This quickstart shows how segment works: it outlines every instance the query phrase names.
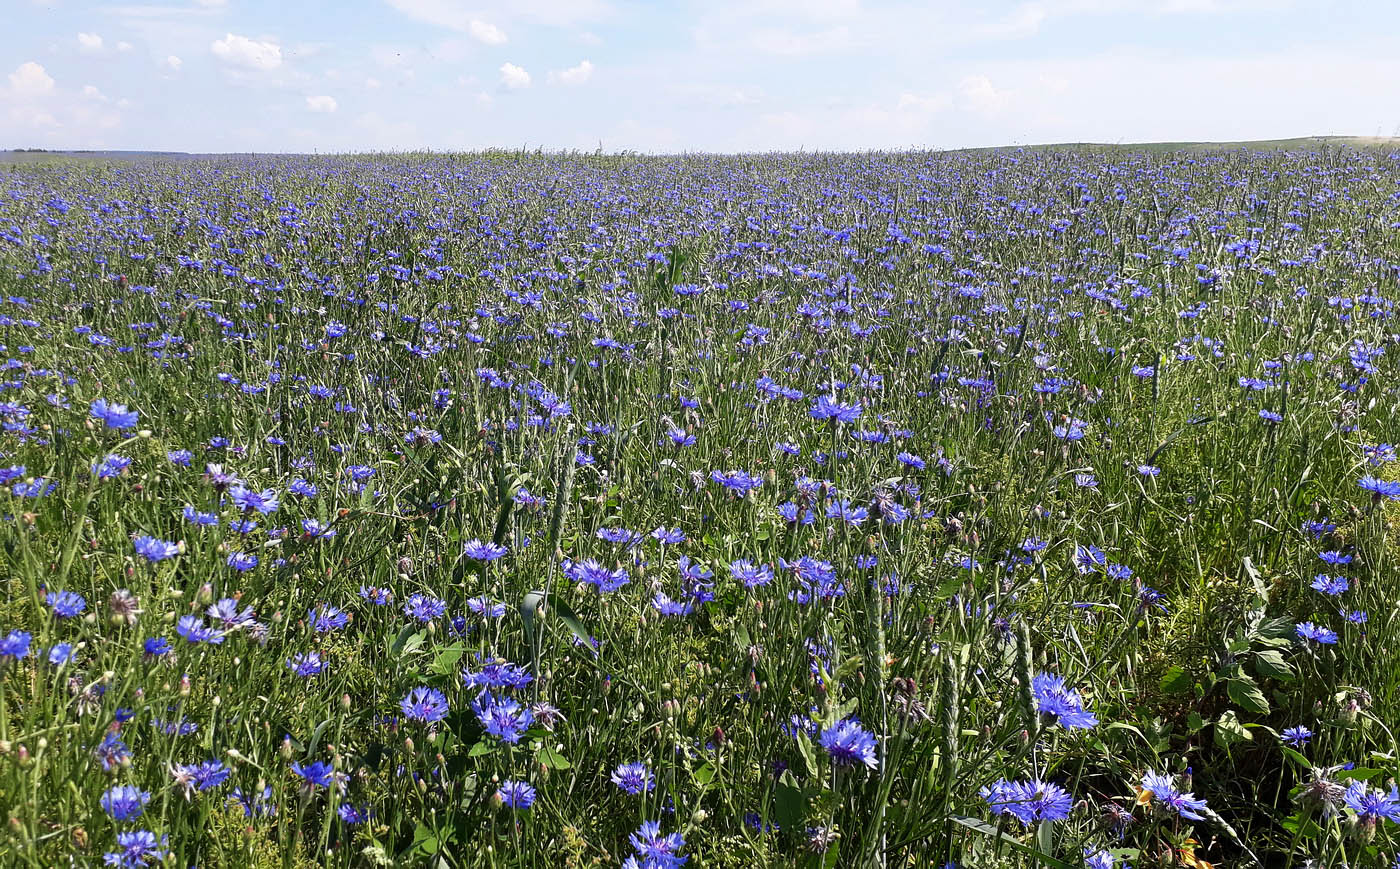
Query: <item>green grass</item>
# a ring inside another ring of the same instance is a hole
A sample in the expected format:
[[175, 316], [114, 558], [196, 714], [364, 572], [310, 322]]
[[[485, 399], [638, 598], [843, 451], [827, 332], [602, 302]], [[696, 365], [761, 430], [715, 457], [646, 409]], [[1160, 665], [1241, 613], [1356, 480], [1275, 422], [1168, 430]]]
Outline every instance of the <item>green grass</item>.
[[[1078, 867], [1100, 849], [1135, 866], [1294, 866], [1392, 867], [1400, 826], [1308, 802], [1308, 778], [1387, 791], [1400, 771], [1396, 504], [1357, 485], [1400, 469], [1380, 445], [1397, 442], [1396, 234], [1400, 165], [1385, 148], [1267, 149], [1257, 143], [1181, 159], [1167, 146], [982, 152], [654, 157], [510, 152], [57, 163], [0, 168], [0, 339], [5, 356], [0, 504], [0, 634], [31, 632], [25, 658], [0, 658], [0, 851], [7, 866], [96, 865], [135, 829], [165, 837], [171, 866], [618, 866], [644, 820], [681, 835], [692, 866]], [[1065, 788], [1068, 816], [1027, 824], [987, 804], [1000, 779]], [[490, 693], [534, 712], [514, 742], [474, 708], [489, 664], [510, 661], [533, 679]], [[1032, 682], [1059, 675], [1098, 721], [1071, 729], [1037, 708]], [[1209, 805], [1194, 823], [1138, 791], [1154, 770]], [[113, 819], [99, 800], [118, 784], [151, 794], [140, 817]], [[447, 710], [434, 722], [408, 719], [400, 702], [421, 687], [440, 691]], [[872, 738], [871, 763], [845, 763], [822, 742], [857, 731]], [[187, 794], [175, 767], [214, 761], [229, 777]], [[619, 764], [646, 763], [652, 788], [631, 795], [612, 781]], [[528, 811], [500, 805], [506, 781], [527, 782], [538, 796]], [[319, 761], [341, 779], [308, 789], [299, 770]], [[129, 753], [106, 770], [93, 754], [110, 735]], [[152, 562], [132, 542], [147, 535], [179, 548]], [[813, 417], [820, 395], [846, 406], [844, 422]], [[1350, 578], [1336, 597], [1310, 587], [1319, 572]], [[742, 470], [758, 485], [738, 496], [715, 478]], [[52, 612], [62, 590], [87, 601], [73, 618]], [[442, 603], [442, 613], [405, 613], [416, 594]], [[1335, 631], [1335, 644], [1300, 637], [1303, 622]], [[1303, 724], [1314, 733], [1307, 745], [1285, 745], [1283, 731]], [[131, 408], [135, 422], [91, 407], [96, 398]], [[113, 454], [131, 462], [100, 480], [94, 470]], [[772, 575], [749, 588], [737, 561]], [[56, 643], [73, 643], [71, 661], [48, 662]], [[505, 547], [488, 562], [469, 541]]]

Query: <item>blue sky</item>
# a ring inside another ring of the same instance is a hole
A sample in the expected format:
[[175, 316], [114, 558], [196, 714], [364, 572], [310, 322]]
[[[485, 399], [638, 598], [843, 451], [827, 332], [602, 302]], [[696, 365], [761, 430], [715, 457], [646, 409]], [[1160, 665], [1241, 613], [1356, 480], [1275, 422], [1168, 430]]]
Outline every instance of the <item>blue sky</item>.
[[1400, 135], [1400, 3], [1285, 0], [1036, 0], [972, 3], [857, 0], [520, 0], [510, 3], [465, 0], [146, 0], [126, 4], [72, 0], [0, 0], [8, 33], [0, 47], [0, 147], [95, 148], [202, 151], [316, 151], [509, 148], [637, 150], [646, 152], [953, 147], [1073, 141], [1233, 140], [1319, 134]]

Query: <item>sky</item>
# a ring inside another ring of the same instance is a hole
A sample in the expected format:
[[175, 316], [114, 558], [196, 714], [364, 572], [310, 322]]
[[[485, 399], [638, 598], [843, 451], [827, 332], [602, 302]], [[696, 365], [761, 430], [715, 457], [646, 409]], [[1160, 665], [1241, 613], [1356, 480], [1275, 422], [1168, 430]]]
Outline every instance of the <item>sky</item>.
[[139, 0], [130, 4], [63, 0], [0, 0], [0, 148], [115, 149], [205, 152], [311, 152], [512, 149], [636, 151], [646, 153], [947, 148], [1063, 142], [1225, 141], [1315, 135], [1400, 135], [1400, 4], [1370, 0], [982, 0], [650, 0]]

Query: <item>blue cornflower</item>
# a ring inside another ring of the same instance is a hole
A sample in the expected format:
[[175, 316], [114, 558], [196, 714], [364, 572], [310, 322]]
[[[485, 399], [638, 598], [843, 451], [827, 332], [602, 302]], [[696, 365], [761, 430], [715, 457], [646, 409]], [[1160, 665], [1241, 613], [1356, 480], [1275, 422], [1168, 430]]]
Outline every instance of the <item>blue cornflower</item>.
[[527, 668], [504, 660], [498, 660], [485, 664], [480, 672], [474, 673], [468, 670], [463, 670], [462, 679], [464, 686], [499, 689], [507, 688], [522, 689], [535, 679]]
[[262, 515], [266, 515], [276, 511], [280, 505], [277, 492], [272, 489], [267, 489], [261, 492], [247, 488], [241, 484], [233, 484], [228, 491], [228, 497], [240, 511], [251, 512], [255, 511]]
[[1345, 565], [1351, 563], [1353, 558], [1350, 554], [1346, 554], [1340, 551], [1326, 551], [1319, 553], [1319, 558], [1328, 564], [1337, 565]]
[[244, 572], [255, 568], [259, 562], [259, 557], [251, 553], [233, 552], [226, 557], [226, 564], [230, 567], [239, 572]]
[[656, 781], [651, 777], [647, 766], [640, 762], [619, 764], [611, 775], [611, 781], [626, 793], [634, 795], [655, 790]]
[[59, 618], [72, 618], [82, 613], [86, 607], [86, 600], [77, 593], [65, 590], [48, 594], [47, 602], [55, 616]]
[[872, 770], [878, 766], [875, 737], [865, 730], [857, 719], [846, 718], [821, 731], [819, 740], [837, 766], [853, 766], [859, 762]]
[[517, 743], [533, 721], [533, 713], [511, 698], [499, 698], [484, 690], [472, 703], [472, 709], [487, 733], [511, 744]]
[[442, 692], [432, 688], [415, 687], [400, 702], [400, 709], [406, 718], [432, 724], [445, 718], [449, 710], [447, 701]]
[[862, 409], [859, 403], [849, 404], [837, 401], [833, 396], [823, 395], [818, 397], [808, 413], [811, 417], [819, 421], [830, 421], [836, 423], [854, 423], [862, 414]]
[[662, 526], [655, 529], [651, 532], [651, 536], [662, 544], [672, 545], [681, 543], [686, 540], [686, 534], [679, 528], [668, 528]]
[[896, 454], [896, 460], [910, 468], [921, 471], [926, 468], [926, 464], [925, 460], [918, 456], [906, 451]]
[[1045, 715], [1052, 716], [1059, 725], [1067, 729], [1089, 729], [1097, 725], [1098, 721], [1096, 717], [1085, 709], [1082, 698], [1078, 691], [1067, 687], [1061, 677], [1047, 673], [1040, 673], [1032, 679], [1032, 691], [1037, 711]]
[[198, 511], [190, 505], [186, 505], [183, 509], [183, 516], [187, 522], [200, 526], [213, 526], [219, 524], [219, 516], [215, 513]]
[[484, 596], [478, 596], [467, 600], [466, 604], [471, 611], [487, 618], [499, 618], [505, 614], [507, 609], [505, 605], [494, 601]]
[[1281, 738], [1283, 742], [1297, 747], [1301, 747], [1307, 744], [1313, 736], [1313, 732], [1305, 726], [1299, 725], [1284, 730]]
[[[680, 833], [661, 834], [659, 822], [648, 821], [643, 823], [636, 832], [629, 835], [629, 840], [636, 852], [635, 856], [627, 858], [633, 868], [640, 869], [676, 869], [684, 864], [688, 858], [679, 854], [685, 843]], [[624, 862], [624, 867], [628, 867], [628, 862]]]
[[106, 427], [118, 430], [132, 428], [137, 425], [139, 416], [138, 412], [128, 410], [126, 406], [120, 404], [108, 403], [105, 399], [99, 398], [90, 403], [90, 417], [102, 421]]
[[238, 600], [233, 598], [221, 598], [205, 610], [206, 614], [212, 621], [220, 623], [224, 631], [232, 631], [255, 624], [254, 609], [250, 606], [245, 606], [240, 610]]
[[163, 637], [152, 637], [144, 640], [143, 645], [143, 654], [149, 659], [159, 658], [171, 652], [171, 647], [169, 641]]
[[231, 775], [231, 771], [219, 761], [210, 760], [194, 764], [178, 764], [173, 767], [172, 774], [176, 786], [183, 789], [187, 798], [194, 791], [203, 792], [222, 785]]
[[741, 470], [721, 471], [715, 470], [710, 472], [710, 478], [740, 498], [762, 485], [762, 479], [751, 475]]
[[339, 782], [340, 778], [333, 766], [322, 761], [317, 761], [304, 766], [295, 762], [291, 764], [292, 772], [303, 780], [303, 788], [308, 791], [328, 787]]
[[567, 560], [563, 563], [563, 572], [575, 582], [584, 582], [596, 586], [600, 592], [612, 593], [631, 581], [625, 569], [621, 568], [610, 570], [593, 559], [586, 559], [578, 564]]
[[1374, 500], [1379, 501], [1383, 499], [1400, 500], [1400, 480], [1394, 481], [1383, 480], [1370, 476], [1365, 476], [1358, 481], [1359, 487], [1371, 493]]
[[1329, 628], [1315, 625], [1309, 621], [1295, 625], [1296, 634], [1303, 640], [1308, 640], [1322, 644], [1335, 644], [1338, 640], [1337, 634]]
[[210, 626], [206, 626], [200, 616], [192, 614], [181, 617], [177, 623], [176, 632], [192, 644], [222, 644], [224, 637], [222, 632]]
[[167, 458], [171, 463], [181, 467], [189, 467], [192, 461], [193, 455], [192, 451], [181, 449], [167, 451]]
[[0, 642], [0, 661], [11, 659], [18, 660], [27, 656], [32, 638], [31, 633], [19, 630], [11, 630]]
[[1074, 557], [1074, 563], [1077, 571], [1081, 574], [1087, 574], [1094, 571], [1103, 569], [1107, 564], [1106, 554], [1096, 546], [1090, 545], [1076, 545]]
[[756, 565], [747, 560], [736, 560], [729, 565], [729, 569], [732, 576], [743, 583], [748, 588], [753, 588], [771, 583], [775, 577], [771, 568], [765, 564]]
[[129, 785], [119, 785], [111, 788], [102, 794], [100, 801], [101, 808], [116, 821], [125, 821], [134, 819], [140, 816], [151, 797], [150, 793]]
[[1082, 420], [1071, 418], [1064, 423], [1052, 427], [1052, 434], [1055, 438], [1069, 442], [1075, 442], [1081, 440], [1085, 436], [1087, 423]]
[[673, 600], [663, 592], [658, 591], [653, 594], [652, 606], [663, 616], [682, 616], [690, 614], [694, 609], [693, 602], [681, 602]]
[[413, 595], [405, 601], [403, 608], [405, 614], [421, 622], [429, 622], [444, 615], [446, 611], [446, 602], [422, 593]]
[[489, 563], [499, 559], [508, 553], [507, 547], [490, 542], [484, 542], [478, 539], [473, 539], [464, 545], [464, 552], [467, 557], [476, 560]]
[[144, 830], [117, 833], [118, 851], [105, 853], [103, 857], [104, 864], [122, 869], [137, 869], [163, 862], [168, 855], [167, 847], [168, 839], [163, 835], [158, 839], [153, 832]]
[[1354, 781], [1346, 790], [1344, 798], [1345, 804], [1355, 812], [1359, 822], [1372, 825], [1383, 819], [1400, 825], [1400, 791], [1392, 784], [1389, 794], [1379, 789], [1372, 789], [1366, 782]]
[[133, 546], [137, 554], [142, 556], [151, 563], [155, 563], [173, 557], [179, 553], [179, 544], [144, 535], [136, 537], [133, 541]]
[[1094, 851], [1086, 848], [1084, 852], [1084, 863], [1085, 869], [1115, 869], [1118, 865], [1116, 858], [1108, 850], [1102, 850]]
[[132, 464], [132, 459], [114, 453], [108, 455], [100, 462], [92, 464], [92, 473], [100, 480], [112, 479], [118, 476]]
[[246, 794], [239, 788], [235, 788], [232, 792], [232, 799], [238, 803], [244, 812], [246, 818], [257, 818], [275, 814], [277, 806], [272, 802], [273, 792], [271, 786], [264, 786], [261, 793], [257, 792]]
[[109, 730], [94, 751], [104, 770], [108, 771], [120, 766], [132, 756], [128, 747], [120, 738], [118, 734]]
[[60, 642], [51, 647], [48, 652], [47, 659], [50, 664], [56, 666], [61, 666], [69, 662], [74, 657], [75, 651], [72, 643], [64, 642]]
[[510, 780], [501, 783], [496, 793], [496, 798], [504, 805], [510, 808], [522, 810], [529, 810], [536, 798], [536, 790], [526, 782]]
[[1349, 589], [1349, 580], [1343, 576], [1330, 576], [1326, 574], [1319, 574], [1314, 579], [1310, 586], [1313, 589], [1329, 596], [1335, 596], [1343, 593]]
[[287, 667], [298, 676], [305, 678], [313, 677], [324, 671], [325, 665], [318, 651], [299, 653], [287, 660]]
[[1181, 792], [1177, 788], [1174, 776], [1148, 771], [1142, 779], [1141, 788], [1151, 802], [1177, 814], [1181, 817], [1190, 820], [1200, 821], [1206, 818], [1199, 813], [1207, 809], [1206, 800], [1196, 799], [1191, 792]]
[[347, 802], [348, 803], [342, 803], [338, 806], [337, 813], [341, 820], [348, 825], [354, 825], [362, 823], [370, 817], [371, 813], [368, 807], [357, 807]]
[[988, 804], [993, 813], [1012, 815], [1028, 826], [1038, 821], [1059, 821], [1068, 817], [1072, 804], [1072, 797], [1066, 790], [1054, 784], [1035, 779], [1023, 782], [1017, 782], [1001, 779], [981, 789], [980, 795]]
[[312, 623], [315, 633], [325, 633], [345, 627], [349, 620], [349, 615], [339, 608], [327, 603], [323, 603], [316, 607], [308, 610], [308, 620]]
[[387, 588], [375, 586], [368, 586], [362, 585], [359, 593], [361, 597], [373, 604], [380, 606], [386, 606], [392, 603], [393, 597], [392, 591]]

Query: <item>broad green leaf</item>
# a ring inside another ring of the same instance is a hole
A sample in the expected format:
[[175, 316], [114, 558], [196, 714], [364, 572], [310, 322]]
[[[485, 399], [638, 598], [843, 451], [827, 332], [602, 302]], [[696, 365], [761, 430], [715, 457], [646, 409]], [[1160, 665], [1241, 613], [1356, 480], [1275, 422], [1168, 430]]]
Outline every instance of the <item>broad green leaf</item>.
[[1269, 713], [1270, 705], [1266, 697], [1250, 677], [1240, 677], [1229, 680], [1227, 684], [1227, 692], [1232, 701], [1246, 710], [1257, 715], [1263, 715]]
[[1254, 657], [1254, 668], [1257, 675], [1262, 677], [1275, 679], [1281, 681], [1292, 681], [1296, 675], [1294, 669], [1283, 657], [1282, 652], [1272, 649], [1257, 652]]
[[535, 754], [536, 759], [544, 766], [551, 769], [563, 770], [571, 768], [571, 763], [561, 754], [547, 746], [542, 746]]
[[1252, 740], [1253, 736], [1241, 723], [1233, 710], [1226, 710], [1215, 723], [1214, 736], [1216, 743], [1224, 749], [1240, 742]]
[[1159, 687], [1162, 692], [1168, 694], [1180, 694], [1189, 691], [1192, 683], [1190, 674], [1183, 668], [1179, 666], [1173, 666], [1162, 677], [1159, 683]]

